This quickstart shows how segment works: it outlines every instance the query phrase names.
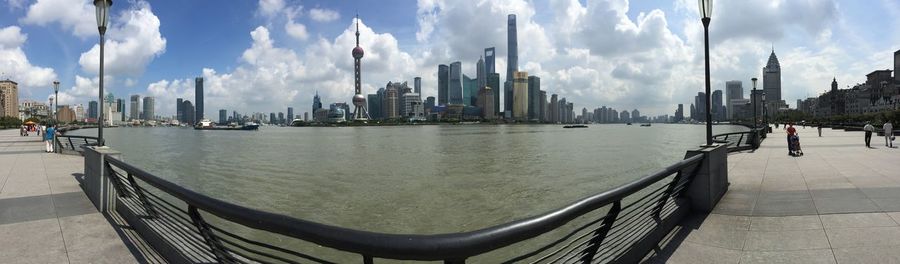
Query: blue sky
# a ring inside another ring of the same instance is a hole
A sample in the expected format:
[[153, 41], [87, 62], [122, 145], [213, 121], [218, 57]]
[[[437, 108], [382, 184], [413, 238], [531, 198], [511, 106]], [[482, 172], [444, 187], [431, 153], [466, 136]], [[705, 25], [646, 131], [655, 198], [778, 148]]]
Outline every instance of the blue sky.
[[[505, 14], [518, 13], [520, 69], [541, 77], [543, 88], [575, 102], [578, 109], [605, 106], [621, 109], [639, 109], [648, 115], [670, 114], [678, 103], [688, 104], [702, 87], [702, 28], [697, 18], [697, 2], [692, 0], [603, 0], [589, 1], [567, 0], [529, 1], [520, 0], [320, 1], [264, 0], [212, 1], [131, 1], [114, 2], [107, 48], [107, 90], [124, 99], [133, 94], [157, 97], [157, 113], [173, 115], [175, 97], [193, 98], [193, 76], [207, 77], [207, 116], [222, 108], [243, 112], [279, 112], [290, 106], [306, 111], [316, 90], [329, 102], [346, 102], [352, 94], [353, 15], [360, 13], [363, 47], [367, 52], [363, 60], [364, 93], [371, 93], [390, 81], [412, 81], [413, 77], [422, 76], [425, 96], [436, 95], [436, 64], [463, 61], [463, 73], [474, 75], [474, 64], [484, 47], [497, 46], [498, 56], [497, 70], [505, 77]], [[711, 28], [713, 89], [723, 89], [725, 80], [743, 80], [747, 91], [750, 77], [758, 77], [773, 44], [783, 69], [784, 99], [792, 106], [795, 100], [826, 90], [833, 75], [843, 86], [863, 81], [867, 72], [892, 67], [891, 53], [900, 48], [900, 21], [900, 3], [894, 0], [847, 1], [843, 0], [752, 0], [716, 2]], [[97, 35], [92, 3], [87, 0], [1, 0], [0, 11], [0, 71], [4, 76], [20, 83], [23, 98], [47, 101], [53, 79], [61, 81], [61, 103], [85, 103], [95, 97], [97, 84], [96, 53]]]

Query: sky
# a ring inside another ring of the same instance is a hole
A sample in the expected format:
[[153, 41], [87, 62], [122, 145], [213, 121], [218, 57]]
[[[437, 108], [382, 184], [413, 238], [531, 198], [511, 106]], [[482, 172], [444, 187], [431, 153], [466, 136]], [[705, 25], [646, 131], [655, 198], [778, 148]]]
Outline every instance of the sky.
[[[496, 69], [503, 79], [506, 75], [506, 14], [517, 14], [519, 69], [541, 78], [541, 88], [575, 103], [576, 111], [604, 106], [620, 109], [638, 109], [646, 115], [672, 114], [680, 102], [688, 106], [704, 87], [704, 41], [696, 0], [533, 0], [386, 0], [380, 1], [218, 0], [117, 0], [112, 7], [105, 49], [105, 91], [125, 99], [134, 94], [156, 97], [157, 114], [174, 115], [176, 98], [194, 99], [193, 77], [205, 77], [205, 115], [213, 117], [219, 108], [246, 114], [254, 112], [285, 112], [290, 105], [298, 114], [310, 110], [313, 97], [317, 91], [325, 103], [349, 102], [353, 94], [353, 58], [355, 15], [359, 14], [360, 43], [365, 51], [362, 66], [363, 94], [373, 93], [389, 82], [409, 81], [418, 76], [423, 78], [423, 96], [437, 96], [437, 65], [461, 60], [464, 74], [475, 77], [475, 64], [486, 47], [497, 47]], [[709, 32], [712, 88], [723, 90], [727, 80], [741, 80], [748, 95], [751, 77], [759, 77], [773, 47], [782, 67], [782, 95], [793, 106], [797, 99], [816, 96], [829, 88], [833, 77], [843, 87], [865, 81], [865, 73], [893, 67], [892, 55], [900, 46], [900, 0], [743, 0], [739, 1], [715, 1]], [[60, 81], [60, 104], [84, 104], [98, 97], [99, 39], [92, 0], [0, 0], [0, 78], [18, 81], [22, 98], [47, 102], [52, 96], [52, 81]]]

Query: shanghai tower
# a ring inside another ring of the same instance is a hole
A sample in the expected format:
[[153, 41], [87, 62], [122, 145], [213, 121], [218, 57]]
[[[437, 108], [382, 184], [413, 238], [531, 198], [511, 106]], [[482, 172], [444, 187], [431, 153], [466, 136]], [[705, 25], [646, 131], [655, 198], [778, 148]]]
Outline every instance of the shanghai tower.
[[504, 83], [505, 99], [504, 103], [505, 107], [504, 111], [512, 111], [513, 100], [512, 99], [512, 84], [514, 72], [518, 71], [518, 62], [517, 41], [516, 14], [508, 14], [508, 45], [507, 68], [506, 82]]

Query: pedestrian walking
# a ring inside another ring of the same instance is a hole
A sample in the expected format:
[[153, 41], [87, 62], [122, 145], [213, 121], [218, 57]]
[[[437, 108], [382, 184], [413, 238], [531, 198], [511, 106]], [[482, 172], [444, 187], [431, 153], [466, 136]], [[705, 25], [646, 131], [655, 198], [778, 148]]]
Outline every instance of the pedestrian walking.
[[875, 129], [871, 124], [870, 122], [867, 122], [863, 129], [865, 132], [865, 141], [866, 147], [867, 147], [871, 148], [870, 143], [872, 134], [875, 130]]
[[793, 124], [789, 124], [789, 127], [786, 127], [787, 133], [787, 140], [789, 151], [789, 155], [793, 155], [794, 150], [792, 142], [792, 135], [793, 137], [796, 133], [796, 129], [791, 125]]
[[822, 128], [821, 124], [817, 126], [818, 134], [819, 137], [822, 137]]
[[45, 139], [46, 151], [48, 153], [52, 153], [53, 151], [53, 143], [56, 131], [55, 126], [56, 125], [52, 125], [47, 128], [44, 139]]
[[893, 128], [892, 123], [889, 121], [885, 123], [884, 122], [883, 129], [887, 147], [893, 147], [892, 143], [893, 139]]

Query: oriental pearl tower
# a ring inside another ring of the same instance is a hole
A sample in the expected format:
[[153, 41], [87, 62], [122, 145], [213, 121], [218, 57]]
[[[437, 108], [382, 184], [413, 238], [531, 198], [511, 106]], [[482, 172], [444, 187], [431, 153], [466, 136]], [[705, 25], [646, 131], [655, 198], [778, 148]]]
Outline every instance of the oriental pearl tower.
[[352, 99], [354, 106], [354, 121], [367, 121], [369, 118], [366, 107], [366, 99], [361, 93], [361, 78], [360, 61], [364, 54], [363, 49], [359, 45], [359, 19], [357, 14], [356, 21], [356, 47], [352, 51], [352, 55], [354, 59], [355, 87], [355, 94]]

